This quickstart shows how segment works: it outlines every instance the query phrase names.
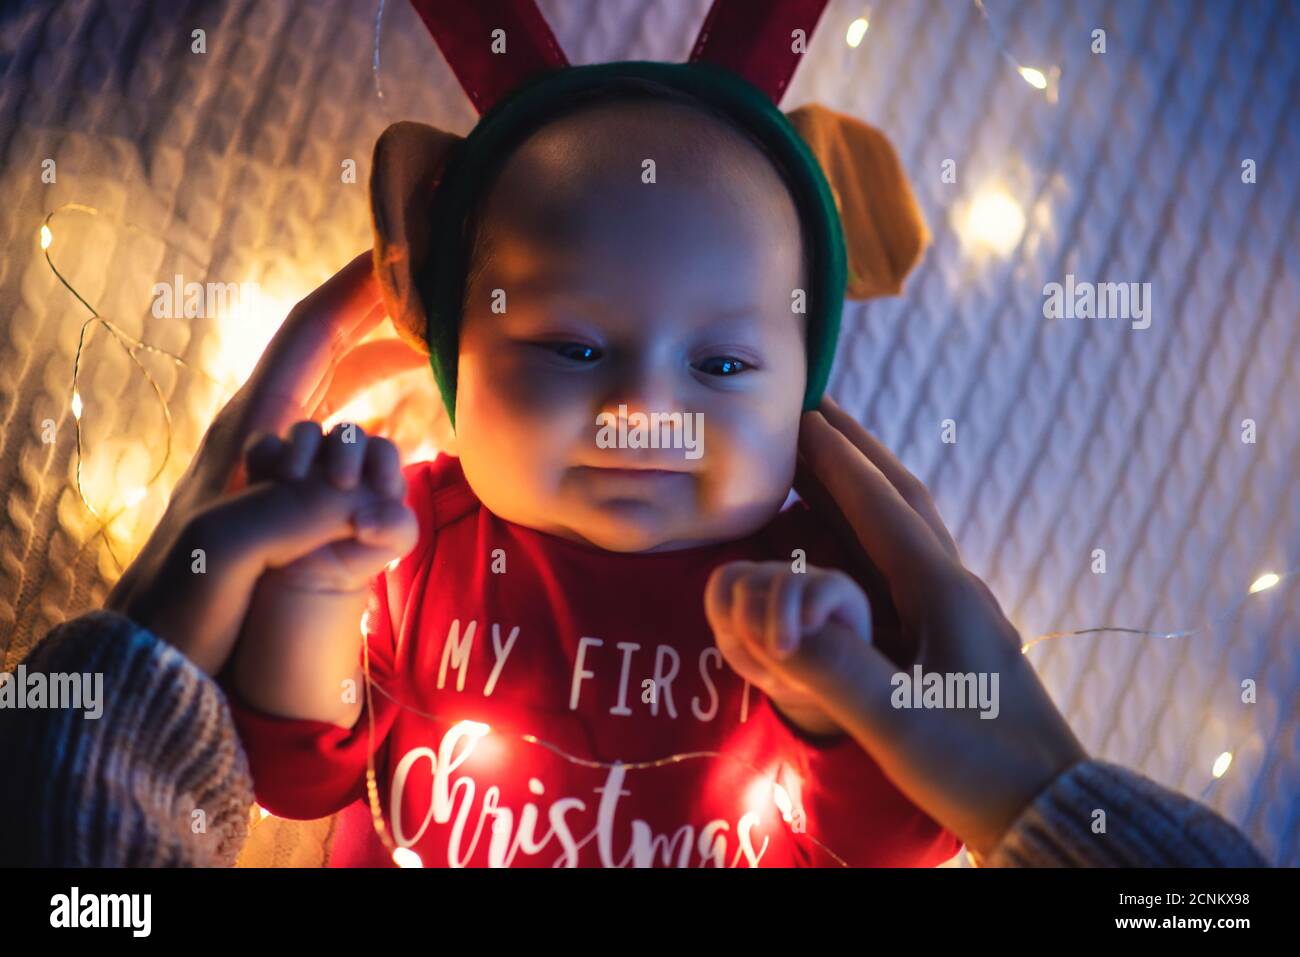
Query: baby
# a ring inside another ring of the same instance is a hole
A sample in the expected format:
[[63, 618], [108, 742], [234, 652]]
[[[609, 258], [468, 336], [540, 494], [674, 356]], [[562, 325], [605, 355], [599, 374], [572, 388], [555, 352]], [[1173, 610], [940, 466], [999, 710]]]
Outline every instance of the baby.
[[[454, 449], [401, 470], [392, 444], [344, 425], [323, 436], [312, 422], [255, 446], [247, 461], [250, 481], [294, 482], [305, 507], [353, 507], [356, 533], [262, 578], [239, 643], [229, 691], [262, 806], [281, 816], [308, 820], [342, 811], [331, 866], [655, 866], [935, 865], [953, 856], [959, 843], [905, 798], [802, 688], [771, 678], [763, 662], [836, 618], [871, 633], [864, 572], [833, 532], [829, 517], [790, 497], [810, 365], [809, 329], [797, 302], [810, 284], [807, 236], [785, 172], [748, 132], [687, 94], [627, 83], [576, 102], [511, 146], [473, 209], [453, 384]], [[657, 440], [610, 448], [608, 423], [653, 412], [675, 417]], [[702, 423], [692, 452], [678, 424]]]

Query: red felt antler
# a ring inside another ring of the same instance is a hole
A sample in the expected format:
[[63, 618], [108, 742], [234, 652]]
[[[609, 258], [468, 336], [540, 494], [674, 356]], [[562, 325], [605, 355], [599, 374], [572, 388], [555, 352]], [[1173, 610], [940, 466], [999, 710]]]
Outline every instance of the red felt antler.
[[728, 68], [764, 91], [778, 105], [802, 55], [802, 51], [796, 51], [793, 32], [797, 29], [803, 30], [805, 46], [810, 39], [828, 0], [714, 0], [690, 57], [691, 62], [704, 61]]
[[[567, 67], [568, 61], [533, 0], [411, 0], [412, 4], [432, 35], [480, 115], [522, 83], [544, 72]], [[504, 52], [493, 52], [494, 33], [497, 29], [505, 32], [498, 37], [504, 42]]]

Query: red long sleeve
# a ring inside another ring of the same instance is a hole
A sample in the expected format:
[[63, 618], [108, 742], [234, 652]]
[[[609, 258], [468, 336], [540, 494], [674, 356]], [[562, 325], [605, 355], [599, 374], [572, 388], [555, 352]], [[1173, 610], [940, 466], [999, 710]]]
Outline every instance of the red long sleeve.
[[[366, 703], [364, 683], [356, 692], [363, 705], [361, 716], [351, 730], [326, 722], [292, 719], [268, 714], [248, 704], [229, 683], [224, 684], [234, 721], [249, 758], [257, 802], [271, 813], [284, 818], [305, 820], [327, 817], [365, 796], [367, 756], [373, 746], [382, 761], [382, 745], [399, 710], [392, 700], [375, 688], [372, 694], [374, 729], [370, 729], [372, 710]], [[373, 683], [383, 688], [393, 688], [393, 631], [385, 591], [385, 574], [380, 575], [372, 582], [366, 617], [370, 675]]]

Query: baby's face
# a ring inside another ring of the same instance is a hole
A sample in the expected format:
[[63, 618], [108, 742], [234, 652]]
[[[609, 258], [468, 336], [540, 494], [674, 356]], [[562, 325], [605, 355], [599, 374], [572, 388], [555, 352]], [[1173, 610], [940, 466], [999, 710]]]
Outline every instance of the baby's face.
[[[501, 518], [559, 536], [622, 552], [670, 550], [742, 538], [777, 514], [791, 487], [806, 374], [803, 316], [792, 309], [793, 291], [803, 287], [800, 226], [793, 201], [776, 171], [754, 146], [713, 118], [677, 104], [636, 102], [595, 106], [542, 128], [512, 154], [492, 190], [485, 218], [491, 258], [470, 288], [460, 339], [456, 411], [456, 449], [468, 481], [486, 507]], [[634, 435], [635, 413], [677, 413], [703, 429], [661, 432], [661, 448], [606, 447], [622, 405]], [[654, 183], [643, 182], [647, 160], [654, 160]]]

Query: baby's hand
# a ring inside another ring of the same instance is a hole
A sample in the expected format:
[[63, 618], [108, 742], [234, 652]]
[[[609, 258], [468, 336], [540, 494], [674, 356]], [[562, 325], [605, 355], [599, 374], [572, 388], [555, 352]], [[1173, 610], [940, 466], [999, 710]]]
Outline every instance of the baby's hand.
[[[713, 570], [705, 589], [705, 611], [721, 653], [736, 672], [767, 695], [782, 714], [806, 732], [817, 735], [835, 734], [841, 730], [822, 706], [818, 695], [797, 676], [810, 673], [834, 674], [845, 645], [842, 632], [846, 630], [869, 645], [873, 628], [867, 599], [858, 585], [843, 572], [812, 567], [796, 573], [790, 563], [735, 561]], [[837, 637], [828, 634], [833, 628], [842, 631]]]
[[[246, 464], [250, 483], [273, 483], [291, 493], [281, 521], [285, 532], [283, 553], [270, 557], [256, 588], [235, 655], [235, 686], [244, 700], [259, 710], [287, 717], [328, 721], [350, 728], [362, 708], [356, 696], [342, 692], [359, 684], [360, 620], [366, 606], [369, 582], [389, 562], [408, 553], [417, 542], [418, 526], [414, 513], [404, 503], [405, 485], [396, 448], [385, 439], [368, 437], [356, 425], [340, 425], [324, 437], [315, 421], [296, 422], [283, 440], [269, 435], [250, 447]], [[304, 522], [338, 529], [335, 535], [304, 554], [293, 529]], [[275, 542], [275, 525], [262, 535]]]
[[268, 435], [251, 446], [245, 461], [250, 483], [269, 481], [290, 486], [300, 507], [335, 516], [349, 530], [337, 539], [304, 555], [287, 556], [268, 573], [277, 587], [305, 591], [334, 592], [363, 591], [388, 561], [406, 554], [415, 544], [418, 532], [415, 515], [403, 502], [406, 486], [395, 445], [382, 437], [368, 437], [357, 425], [339, 424], [325, 437], [316, 421], [304, 421], [294, 424], [283, 439]]

